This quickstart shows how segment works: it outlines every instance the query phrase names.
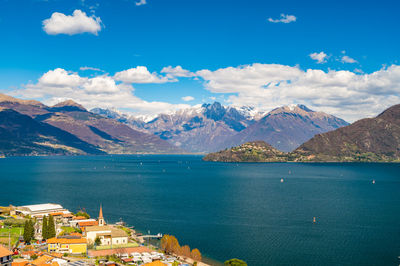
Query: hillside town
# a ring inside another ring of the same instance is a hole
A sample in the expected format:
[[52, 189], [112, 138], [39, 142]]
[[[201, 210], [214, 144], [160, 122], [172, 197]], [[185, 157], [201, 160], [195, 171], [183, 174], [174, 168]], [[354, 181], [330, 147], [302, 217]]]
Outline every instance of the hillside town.
[[[108, 224], [103, 214], [102, 206], [100, 205], [98, 217], [95, 219], [90, 217], [88, 213], [81, 210], [74, 214], [58, 204], [47, 203], [35, 205], [0, 207], [0, 266], [70, 266], [103, 265], [111, 266], [124, 265], [168, 266], [185, 265], [207, 265], [202, 260], [200, 252], [196, 249], [191, 250], [188, 246], [180, 247], [175, 237], [161, 234], [145, 236], [135, 231], [132, 227], [128, 227], [121, 221], [114, 224]], [[160, 247], [150, 244], [149, 238], [154, 238], [160, 240]]]

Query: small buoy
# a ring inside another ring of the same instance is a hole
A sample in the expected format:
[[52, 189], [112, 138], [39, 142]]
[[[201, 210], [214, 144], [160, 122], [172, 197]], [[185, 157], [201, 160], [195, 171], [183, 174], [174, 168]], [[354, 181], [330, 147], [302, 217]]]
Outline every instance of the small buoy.
[[282, 184], [284, 181], [284, 179], [282, 177], [280, 181]]
[[313, 217], [313, 223], [316, 223], [316, 217]]
[[374, 181], [373, 179], [372, 184], [375, 184], [375, 180]]

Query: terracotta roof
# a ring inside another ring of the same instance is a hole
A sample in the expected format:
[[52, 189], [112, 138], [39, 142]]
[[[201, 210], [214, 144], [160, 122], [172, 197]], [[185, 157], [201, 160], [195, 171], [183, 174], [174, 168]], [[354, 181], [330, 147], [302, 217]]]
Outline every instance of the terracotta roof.
[[72, 217], [74, 216], [70, 213], [63, 213], [63, 217]]
[[29, 250], [31, 251], [26, 251], [22, 252], [23, 257], [24, 256], [27, 255], [31, 256], [35, 254], [36, 252], [33, 250]]
[[112, 227], [108, 226], [91, 226], [87, 228], [86, 229], [87, 232], [100, 231], [111, 231]]
[[57, 237], [49, 239], [47, 241], [48, 244], [57, 244], [55, 243], [64, 244], [78, 244], [87, 243], [87, 239], [85, 238], [55, 238]]
[[82, 234], [81, 234], [77, 232], [73, 232], [69, 234], [72, 236], [77, 236], [82, 237]]
[[50, 215], [55, 216], [60, 216], [64, 214], [63, 212], [53, 212], [55, 213], [50, 213]]
[[100, 204], [99, 218], [99, 219], [102, 218], [103, 218], [102, 206]]
[[72, 219], [75, 220], [86, 220], [87, 218], [83, 216], [76, 216]]
[[0, 246], [0, 257], [5, 257], [13, 254], [11, 251], [1, 245]]
[[144, 264], [144, 265], [149, 266], [163, 266], [168, 265], [163, 263], [162, 262], [158, 260], [156, 261], [152, 261], [154, 262]]
[[12, 262], [12, 266], [24, 266], [30, 262], [27, 260], [20, 260], [18, 261], [14, 261]]
[[98, 222], [96, 221], [87, 221], [85, 222], [78, 222], [78, 224], [80, 227], [93, 226], [97, 226], [98, 224]]
[[31, 264], [39, 266], [40, 265], [46, 264], [54, 259], [53, 257], [46, 255], [44, 255], [31, 262]]

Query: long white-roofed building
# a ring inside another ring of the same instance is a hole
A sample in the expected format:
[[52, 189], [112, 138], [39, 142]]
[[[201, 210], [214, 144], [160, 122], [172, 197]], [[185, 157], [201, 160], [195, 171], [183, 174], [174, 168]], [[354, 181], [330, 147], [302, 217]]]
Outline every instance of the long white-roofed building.
[[55, 213], [66, 214], [70, 214], [70, 211], [69, 211], [58, 204], [48, 203], [44, 204], [28, 205], [16, 207], [15, 212], [15, 214], [20, 215], [18, 214], [29, 215], [32, 217], [40, 217], [47, 216], [51, 214], [57, 214]]

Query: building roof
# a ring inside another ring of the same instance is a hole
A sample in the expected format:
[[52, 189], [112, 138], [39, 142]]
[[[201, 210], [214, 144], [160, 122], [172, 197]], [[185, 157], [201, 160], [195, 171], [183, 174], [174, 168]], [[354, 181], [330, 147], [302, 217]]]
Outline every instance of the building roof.
[[46, 264], [54, 259], [53, 257], [46, 255], [44, 255], [31, 262], [31, 264], [36, 265], [41, 265]]
[[0, 246], [0, 257], [5, 257], [13, 254], [11, 251], [1, 245]]
[[15, 261], [15, 260], [12, 262], [12, 266], [24, 266], [30, 262], [27, 260], [21, 260]]
[[98, 222], [96, 221], [85, 221], [81, 222], [78, 222], [79, 227], [93, 226], [97, 226], [98, 224]]
[[98, 216], [99, 220], [101, 218], [103, 218], [102, 206], [100, 204], [99, 218]]
[[55, 213], [50, 213], [50, 215], [55, 216], [60, 216], [64, 214], [63, 212], [53, 212]]
[[88, 219], [84, 216], [76, 216], [72, 219], [75, 220], [85, 220]]
[[144, 264], [146, 266], [164, 266], [168, 264], [165, 264], [158, 260], [148, 263]]
[[104, 231], [111, 231], [112, 228], [109, 226], [91, 226], [86, 228], [86, 232]]
[[42, 211], [58, 209], [64, 209], [61, 205], [57, 204], [47, 203], [46, 204], [42, 204], [30, 205], [21, 206], [22, 208], [26, 208], [33, 212], [36, 211]]
[[47, 240], [47, 243], [50, 244], [85, 244], [87, 243], [87, 239], [85, 238], [58, 238], [54, 237], [56, 238], [51, 238]]
[[126, 232], [124, 230], [120, 229], [114, 229], [114, 227], [111, 231], [112, 238], [113, 237], [126, 237], [128, 236]]

